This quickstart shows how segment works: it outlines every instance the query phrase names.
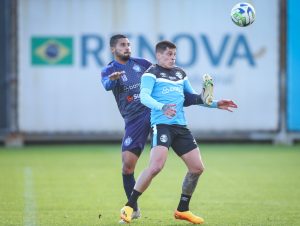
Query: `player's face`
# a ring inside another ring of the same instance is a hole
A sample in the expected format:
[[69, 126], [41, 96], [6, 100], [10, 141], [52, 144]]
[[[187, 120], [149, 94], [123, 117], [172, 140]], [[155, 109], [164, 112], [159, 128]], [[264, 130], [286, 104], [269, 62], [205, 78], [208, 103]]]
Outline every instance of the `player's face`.
[[126, 38], [122, 38], [120, 39], [119, 39], [116, 45], [112, 48], [112, 52], [114, 55], [117, 61], [125, 62], [130, 58], [131, 54], [131, 48], [129, 40]]
[[169, 69], [173, 68], [175, 65], [176, 55], [176, 51], [175, 47], [174, 49], [167, 48], [164, 52], [157, 52], [156, 56], [158, 61], [158, 64], [163, 67]]

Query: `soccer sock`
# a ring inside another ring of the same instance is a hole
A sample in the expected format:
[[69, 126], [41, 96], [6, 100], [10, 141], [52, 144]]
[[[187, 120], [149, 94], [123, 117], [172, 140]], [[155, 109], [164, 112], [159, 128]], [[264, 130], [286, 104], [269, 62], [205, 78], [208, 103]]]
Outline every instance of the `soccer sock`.
[[[127, 198], [128, 200], [132, 192], [135, 185], [135, 181], [134, 174], [122, 174], [123, 178], [123, 184], [124, 188]], [[135, 205], [134, 204], [133, 208], [135, 212], [138, 208], [138, 207], [136, 202]]]
[[189, 209], [189, 204], [191, 197], [192, 196], [181, 194], [181, 196], [179, 204], [177, 208], [177, 210], [181, 212], [188, 211]]
[[137, 205], [137, 200], [142, 193], [139, 192], [133, 189], [132, 193], [127, 203], [126, 202], [126, 206], [129, 206], [133, 208], [134, 210], [134, 206]]
[[203, 100], [201, 95], [195, 94], [193, 94], [185, 92], [184, 95], [185, 95], [184, 106], [185, 107], [187, 107], [191, 105], [196, 105], [203, 104]]

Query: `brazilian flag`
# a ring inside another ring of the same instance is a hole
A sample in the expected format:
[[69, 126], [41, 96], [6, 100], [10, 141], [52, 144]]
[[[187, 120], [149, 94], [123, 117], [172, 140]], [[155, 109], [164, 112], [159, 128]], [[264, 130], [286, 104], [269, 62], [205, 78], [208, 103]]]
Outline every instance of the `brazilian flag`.
[[31, 61], [32, 65], [72, 65], [73, 61], [73, 39], [70, 37], [31, 37]]

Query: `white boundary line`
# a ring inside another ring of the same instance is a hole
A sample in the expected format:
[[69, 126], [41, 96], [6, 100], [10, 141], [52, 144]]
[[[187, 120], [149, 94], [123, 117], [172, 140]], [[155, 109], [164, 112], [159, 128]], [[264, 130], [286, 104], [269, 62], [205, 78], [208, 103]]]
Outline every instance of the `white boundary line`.
[[25, 167], [24, 170], [24, 226], [36, 226], [36, 209], [34, 192], [34, 188], [33, 177], [32, 168], [30, 167]]

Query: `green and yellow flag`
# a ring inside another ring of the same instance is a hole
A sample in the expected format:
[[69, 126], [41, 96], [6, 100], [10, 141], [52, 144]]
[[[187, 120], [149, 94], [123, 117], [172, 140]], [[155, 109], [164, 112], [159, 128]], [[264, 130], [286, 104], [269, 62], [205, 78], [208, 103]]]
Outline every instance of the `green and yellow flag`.
[[70, 37], [32, 37], [31, 40], [31, 59], [32, 65], [72, 65], [73, 61], [73, 39]]

